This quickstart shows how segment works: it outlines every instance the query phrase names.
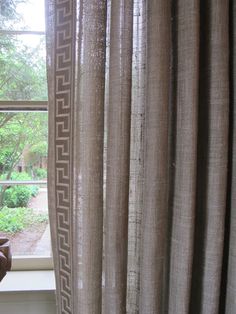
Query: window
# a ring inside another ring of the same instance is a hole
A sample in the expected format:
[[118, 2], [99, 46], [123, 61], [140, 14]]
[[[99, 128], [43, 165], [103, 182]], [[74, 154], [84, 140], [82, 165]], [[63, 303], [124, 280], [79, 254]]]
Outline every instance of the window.
[[47, 139], [48, 135], [47, 110], [46, 52], [45, 45], [44, 0], [1, 0], [0, 5], [0, 148], [0, 234], [8, 237], [11, 241], [14, 266], [14, 261], [25, 268], [46, 268], [51, 266], [51, 249], [47, 202]]

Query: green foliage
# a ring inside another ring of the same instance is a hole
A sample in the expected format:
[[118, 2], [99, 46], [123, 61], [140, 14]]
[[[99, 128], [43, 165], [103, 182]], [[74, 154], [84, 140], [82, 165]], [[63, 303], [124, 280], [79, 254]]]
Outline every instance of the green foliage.
[[33, 178], [26, 172], [21, 172], [13, 171], [11, 174], [10, 179], [13, 180], [30, 180]]
[[[0, 65], [1, 69], [0, 78], [0, 99], [7, 100], [47, 100], [46, 68], [45, 65], [45, 42], [43, 38], [34, 43], [30, 44], [30, 40], [24, 37], [23, 38], [15, 35], [2, 35], [0, 39]], [[34, 42], [35, 38], [31, 39]]]
[[[0, 100], [47, 100], [46, 66], [45, 54], [45, 40], [44, 36], [32, 35], [23, 35], [1, 34], [0, 39]], [[25, 0], [0, 0], [0, 29], [9, 30], [15, 30], [18, 24], [22, 25], [23, 29], [27, 27], [24, 23], [24, 18], [19, 10], [19, 5], [26, 2]]]
[[[6, 172], [10, 170], [11, 169], [12, 159], [12, 153], [10, 149], [7, 148], [0, 151], [0, 167], [2, 171]], [[7, 173], [5, 173], [4, 176], [5, 177], [1, 179], [6, 179], [7, 175]]]
[[37, 214], [33, 213], [33, 210], [29, 208], [13, 208], [3, 207], [0, 211], [0, 231], [4, 232], [15, 233], [22, 230], [31, 225], [48, 221], [48, 218], [46, 214]]
[[21, 158], [24, 152], [25, 163], [31, 168], [41, 160], [39, 159], [47, 155], [47, 116], [45, 113], [25, 113], [0, 113], [0, 144], [1, 148], [0, 153], [0, 173], [6, 173], [6, 177], [7, 179]]
[[[24, 207], [28, 205], [29, 201], [32, 197], [37, 195], [39, 190], [39, 186], [33, 185], [17, 185], [13, 186], [10, 186], [6, 189], [4, 193], [3, 204], [4, 205], [11, 208], [20, 207]], [[13, 180], [31, 180], [31, 176], [28, 173], [24, 172], [18, 173], [20, 172], [12, 172], [11, 175], [10, 179]], [[3, 174], [0, 178], [1, 179], [5, 179]], [[3, 188], [1, 187], [0, 191]]]
[[26, 217], [28, 217], [29, 212], [30, 212], [28, 208], [23, 208], [13, 209], [5, 207], [3, 207], [0, 211], [0, 230], [2, 231], [9, 232], [13, 233], [24, 229], [26, 225]]
[[37, 179], [43, 179], [47, 178], [47, 170], [42, 168], [35, 168], [34, 170], [34, 174]]
[[17, 185], [19, 186], [12, 186], [7, 189], [6, 190], [4, 196], [4, 202], [3, 200], [4, 205], [9, 207], [12, 208], [19, 207], [23, 207], [27, 206], [31, 197], [31, 191], [29, 187], [27, 186]]
[[41, 156], [39, 157], [46, 157], [47, 155], [47, 142], [45, 141], [41, 141], [37, 143], [35, 143], [35, 144], [31, 149], [31, 153], [33, 153], [39, 155]]
[[[30, 149], [28, 153], [27, 164], [32, 168], [36, 165], [40, 163], [40, 162], [43, 158], [47, 157], [47, 142], [44, 137], [39, 142], [34, 144]], [[35, 174], [34, 168], [33, 171]]]
[[0, 15], [1, 17], [0, 22], [1, 20], [0, 26], [3, 27], [6, 22], [13, 21], [18, 21], [22, 18], [21, 17], [16, 11], [16, 6], [21, 3], [23, 3], [27, 0], [1, 0], [0, 5]]
[[29, 186], [31, 192], [31, 196], [36, 197], [39, 191], [39, 186], [35, 185], [31, 185], [33, 186]]
[[[25, 35], [1, 34], [0, 39], [0, 100], [47, 100], [46, 66], [45, 55], [45, 36]], [[29, 180], [32, 176], [26, 178], [26, 174], [18, 176], [16, 173], [12, 173], [24, 156], [24, 168], [33, 174], [33, 168], [37, 167], [42, 158], [47, 156], [47, 115], [37, 112], [26, 113], [26, 112], [17, 113], [13, 112], [2, 112], [0, 115], [0, 171], [1, 178], [7, 180]], [[7, 205], [13, 207], [25, 206], [28, 204], [30, 197], [35, 196], [38, 190], [37, 186], [18, 186], [14, 187], [0, 187], [0, 206]], [[25, 28], [24, 19], [18, 6], [27, 1], [25, 0], [0, 0], [0, 29], [13, 30], [20, 24]]]
[[[1, 34], [0, 39], [0, 99], [5, 100], [47, 100], [46, 70], [45, 61], [45, 43], [44, 36], [32, 35], [17, 35]], [[28, 1], [22, 0], [0, 0], [0, 29], [9, 30], [15, 30], [17, 24], [21, 24], [24, 30], [24, 18], [20, 12], [19, 6]]]
[[18, 207], [23, 207], [27, 206], [31, 198], [36, 196], [37, 195], [39, 190], [39, 186], [33, 185], [34, 186], [22, 185], [18, 185], [14, 186], [11, 186], [5, 190], [3, 204], [11, 208]]

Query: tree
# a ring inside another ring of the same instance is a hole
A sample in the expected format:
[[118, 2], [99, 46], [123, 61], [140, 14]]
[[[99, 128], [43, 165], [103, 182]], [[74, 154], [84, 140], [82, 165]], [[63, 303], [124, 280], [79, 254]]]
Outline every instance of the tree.
[[1, 148], [0, 153], [0, 175], [8, 173], [9, 169], [14, 168], [18, 162], [21, 157], [23, 152], [27, 150], [27, 152], [40, 155], [38, 156], [45, 156], [47, 151], [47, 116], [43, 113], [34, 112], [27, 113], [24, 112], [20, 113], [0, 113], [0, 144]]
[[[25, 113], [0, 113], [0, 126], [2, 120], [2, 127], [0, 127], [0, 171], [1, 179], [7, 180], [11, 179], [12, 173], [24, 154], [22, 153], [34, 154], [34, 162], [37, 162], [37, 158], [47, 155], [47, 115], [43, 113]], [[0, 198], [0, 206], [2, 206], [6, 186], [1, 189]], [[28, 163], [29, 168], [33, 166], [33, 164]]]
[[[47, 100], [46, 68], [45, 55], [45, 40], [44, 36], [38, 35], [14, 35], [6, 33], [0, 35], [0, 100]], [[17, 12], [17, 5], [28, 1], [22, 0], [1, 0], [0, 5], [0, 29], [7, 30], [11, 30], [17, 22], [24, 20]]]
[[[0, 39], [0, 99], [5, 100], [47, 100], [46, 70], [45, 60], [43, 52], [45, 45], [43, 38], [40, 39], [35, 47], [28, 45], [15, 35], [2, 35]], [[24, 35], [18, 35], [22, 37]]]
[[1, 0], [0, 5], [0, 27], [3, 28], [8, 27], [6, 28], [11, 28], [11, 23], [17, 20], [18, 21], [22, 19], [22, 17], [18, 14], [16, 9], [18, 4], [23, 3], [24, 3], [28, 0]]
[[[45, 41], [43, 36], [31, 35], [14, 35], [6, 33], [0, 35], [0, 100], [47, 100], [46, 68], [45, 63]], [[13, 171], [26, 150], [32, 156], [30, 165], [37, 161], [37, 158], [47, 155], [47, 116], [39, 113], [17, 113], [10, 112], [6, 113], [0, 112], [0, 174], [2, 179], [10, 179]], [[14, 25], [24, 19], [17, 12], [17, 6], [22, 3], [27, 2], [27, 0], [0, 0], [0, 29], [7, 30], [14, 30]], [[6, 187], [2, 187], [0, 195], [0, 207], [2, 204], [3, 198]]]

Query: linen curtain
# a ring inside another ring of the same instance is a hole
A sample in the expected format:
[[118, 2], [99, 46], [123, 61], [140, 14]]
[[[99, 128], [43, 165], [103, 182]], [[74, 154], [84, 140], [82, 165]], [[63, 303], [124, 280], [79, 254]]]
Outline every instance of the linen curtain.
[[46, 0], [48, 89], [49, 94], [49, 209], [55, 272], [58, 314], [124, 314], [197, 314], [236, 313], [236, 186], [235, 81], [236, 1], [219, 0]]

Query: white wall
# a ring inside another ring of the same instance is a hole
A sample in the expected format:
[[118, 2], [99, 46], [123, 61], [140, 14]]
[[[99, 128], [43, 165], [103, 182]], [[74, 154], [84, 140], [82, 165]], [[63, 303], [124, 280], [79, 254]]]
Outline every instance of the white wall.
[[0, 292], [0, 314], [56, 314], [55, 292], [51, 291], [38, 292], [34, 291], [32, 292]]
[[45, 270], [41, 271], [14, 271], [8, 272], [0, 284], [0, 314], [56, 314], [55, 287], [55, 283], [54, 272], [49, 270]]

